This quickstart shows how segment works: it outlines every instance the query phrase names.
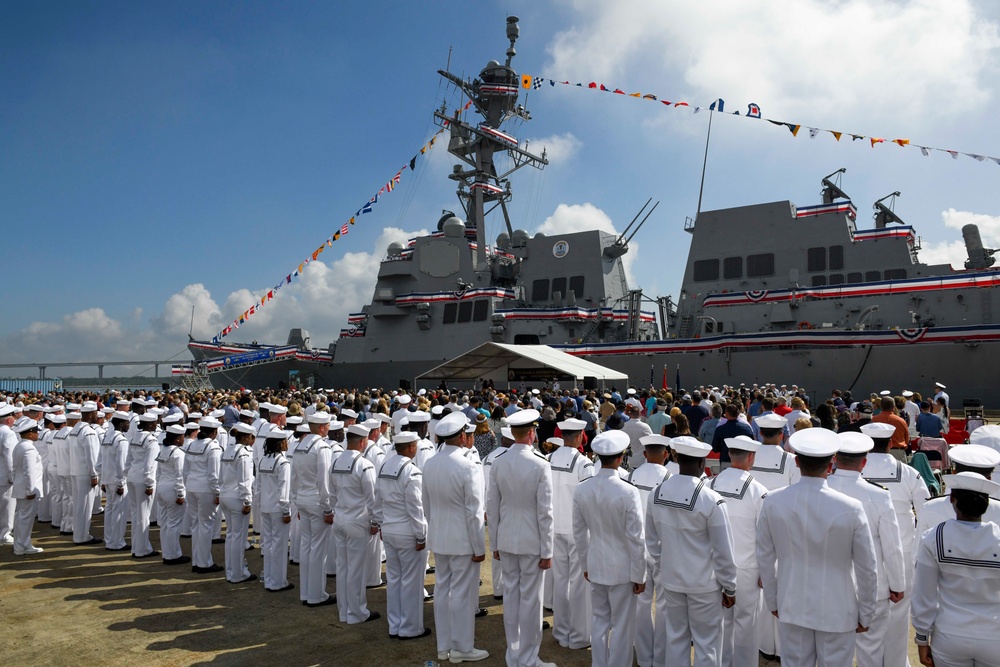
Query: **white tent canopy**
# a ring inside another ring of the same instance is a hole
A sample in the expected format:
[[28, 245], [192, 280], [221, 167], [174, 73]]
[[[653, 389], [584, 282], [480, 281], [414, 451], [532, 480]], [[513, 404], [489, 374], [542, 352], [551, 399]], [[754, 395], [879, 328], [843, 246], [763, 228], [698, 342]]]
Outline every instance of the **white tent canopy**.
[[499, 383], [528, 379], [540, 380], [549, 377], [571, 379], [582, 383], [590, 377], [597, 383], [610, 382], [628, 382], [627, 374], [582, 359], [545, 345], [519, 345], [487, 342], [418, 376], [416, 380], [474, 381], [487, 378]]

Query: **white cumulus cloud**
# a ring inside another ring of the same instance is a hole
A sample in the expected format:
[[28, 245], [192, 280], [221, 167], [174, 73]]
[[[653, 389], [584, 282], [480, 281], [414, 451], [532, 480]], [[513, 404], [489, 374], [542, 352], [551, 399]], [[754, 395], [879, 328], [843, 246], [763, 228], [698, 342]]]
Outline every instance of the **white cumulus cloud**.
[[569, 131], [547, 137], [527, 140], [525, 145], [528, 150], [537, 155], [541, 155], [544, 148], [549, 164], [558, 164], [567, 162], [575, 156], [583, 145], [582, 141]]
[[[951, 208], [942, 212], [941, 216], [946, 227], [960, 231], [966, 224], [974, 224], [978, 227], [984, 248], [1000, 249], [1000, 216], [995, 216], [965, 211], [961, 211]], [[968, 257], [967, 250], [963, 240], [956, 240], [933, 243], [924, 243], [919, 255], [921, 262], [928, 264], [949, 264], [956, 269], [962, 269]]]

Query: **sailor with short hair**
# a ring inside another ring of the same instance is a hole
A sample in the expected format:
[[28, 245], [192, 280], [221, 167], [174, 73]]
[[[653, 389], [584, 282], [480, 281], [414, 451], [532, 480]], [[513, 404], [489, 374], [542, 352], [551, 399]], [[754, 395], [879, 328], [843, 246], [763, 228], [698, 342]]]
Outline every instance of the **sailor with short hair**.
[[425, 411], [419, 410], [418, 411], [410, 412], [406, 418], [406, 430], [417, 433], [419, 438], [417, 452], [414, 462], [418, 469], [423, 470], [427, 460], [436, 452], [433, 442], [428, 437], [428, 431], [431, 414]]
[[758, 584], [759, 574], [756, 556], [756, 526], [767, 490], [750, 472], [755, 462], [755, 456], [760, 447], [759, 442], [745, 435], [724, 439], [729, 452], [731, 466], [710, 481], [710, 487], [725, 499], [732, 531], [734, 552], [737, 571], [737, 596], [734, 606], [724, 611], [722, 655], [722, 665], [726, 667], [756, 667], [758, 660], [757, 624], [761, 607], [761, 596]]
[[386, 552], [386, 577], [387, 615], [390, 638], [413, 639], [430, 635], [431, 630], [423, 625], [423, 585], [427, 562], [426, 540], [428, 527], [423, 513], [422, 474], [414, 463], [419, 437], [417, 433], [405, 431], [394, 437], [394, 454], [387, 458], [378, 473], [376, 484], [374, 522], [380, 525]]
[[31, 545], [31, 534], [37, 512], [37, 504], [43, 493], [42, 484], [42, 476], [43, 472], [41, 458], [34, 444], [38, 440], [39, 430], [37, 421], [25, 416], [15, 422], [12, 431], [19, 439], [11, 454], [12, 487], [11, 494], [16, 503], [14, 521], [11, 532], [14, 555], [19, 556], [41, 553], [44, 549]]
[[[656, 589], [653, 570], [647, 550], [647, 577], [646, 588], [637, 599], [635, 646], [636, 659], [640, 667], [649, 667], [663, 662], [665, 645], [662, 637], [654, 633], [653, 614], [654, 593]], [[671, 438], [656, 434], [650, 434], [640, 438], [639, 442], [645, 462], [630, 471], [625, 480], [639, 490], [643, 521], [645, 525], [647, 503], [650, 492], [670, 475], [665, 466]], [[667, 613], [662, 605], [663, 595], [658, 593], [658, 613]]]
[[69, 510], [70, 497], [66, 493], [65, 477], [69, 477], [69, 450], [68, 435], [70, 431], [67, 414], [54, 414], [52, 418], [54, 432], [51, 437], [50, 454], [50, 469], [51, 485], [53, 496], [51, 504], [52, 518], [52, 527], [59, 530], [60, 534], [72, 534], [66, 532], [66, 526], [71, 524], [71, 514]]
[[[183, 473], [185, 454], [181, 447], [187, 428], [182, 424], [175, 422], [166, 427], [163, 440], [156, 456], [156, 501], [159, 506], [158, 521], [161, 551], [164, 565], [179, 565], [188, 563], [192, 560], [183, 554], [180, 544], [181, 524], [184, 516], [186, 492]], [[125, 427], [126, 421], [120, 420], [113, 420]]]
[[[244, 430], [234, 426], [235, 437], [230, 439], [220, 458], [220, 488], [219, 499], [221, 510], [225, 515], [226, 528], [225, 549], [225, 564], [226, 578], [229, 583], [254, 582], [259, 577], [249, 572], [245, 557], [250, 515], [253, 504], [254, 490], [257, 485], [254, 473], [253, 451], [257, 438]], [[269, 429], [261, 429], [266, 440], [273, 430], [285, 435], [275, 424]], [[260, 451], [263, 457], [263, 445]]]
[[[488, 454], [482, 463], [483, 474], [485, 485], [485, 497], [488, 497], [489, 491], [492, 481], [492, 467], [498, 457], [506, 453], [514, 441], [513, 435], [509, 427], [502, 427], [501, 437], [496, 448]], [[503, 585], [502, 568], [498, 567], [491, 567], [491, 573], [495, 600], [503, 600]], [[485, 521], [489, 521], [488, 514]]]
[[43, 469], [43, 496], [38, 503], [38, 518], [39, 522], [51, 524], [55, 494], [56, 478], [53, 471], [51, 444], [56, 428], [52, 420], [53, 412], [52, 408], [45, 408], [43, 416], [43, 425], [39, 433], [39, 439], [36, 443], [36, 448], [41, 456]]
[[331, 447], [325, 437], [329, 431], [330, 413], [317, 412], [307, 418], [311, 433], [302, 437], [296, 449], [292, 463], [291, 486], [291, 499], [295, 504], [301, 519], [300, 528], [301, 539], [300, 556], [300, 601], [307, 606], [318, 606], [336, 603], [336, 598], [328, 595], [325, 590], [327, 547], [329, 532], [333, 522], [333, 512], [330, 494], [329, 474], [331, 457]]
[[294, 436], [291, 432], [272, 428], [265, 440], [263, 457], [258, 468], [261, 515], [261, 550], [264, 567], [262, 576], [265, 589], [271, 593], [294, 589], [294, 585], [287, 580], [288, 551], [292, 509], [290, 498], [291, 476], [291, 465], [285, 455], [289, 441]]
[[[368, 430], [368, 434], [362, 448], [362, 456], [372, 464], [373, 470], [377, 472], [381, 467], [386, 457], [385, 452], [380, 444], [382, 422], [375, 418], [364, 420], [361, 426]], [[370, 536], [368, 544], [369, 554], [365, 561], [367, 569], [366, 582], [367, 587], [372, 588], [378, 587], [384, 584], [381, 573], [381, 564], [384, 560], [384, 552], [380, 536], [376, 533]]]
[[883, 661], [885, 632], [888, 628], [890, 608], [901, 601], [906, 583], [905, 569], [910, 567], [910, 563], [905, 563], [896, 515], [889, 492], [884, 487], [860, 477], [873, 443], [872, 438], [862, 433], [846, 432], [838, 435], [842, 443], [836, 455], [837, 471], [826, 479], [831, 488], [856, 499], [861, 502], [865, 510], [875, 549], [878, 585], [877, 607], [868, 632], [857, 634], [857, 650], [856, 657], [858, 667], [882, 667]]
[[[287, 413], [287, 407], [279, 404], [266, 403], [266, 415], [261, 422], [256, 424], [255, 437], [252, 449], [252, 458], [255, 470], [263, 456], [263, 450], [267, 432], [273, 429], [284, 429], [286, 425]], [[258, 486], [259, 481], [255, 480], [252, 491], [254, 496], [251, 508], [251, 519], [253, 524], [254, 532], [259, 534], [259, 527], [261, 523], [259, 490]]]
[[399, 408], [391, 414], [392, 429], [394, 434], [398, 434], [402, 431], [400, 423], [402, 419], [407, 418], [409, 414], [409, 406], [412, 401], [412, 397], [408, 394], [402, 394], [396, 398]]
[[639, 491], [619, 477], [618, 470], [630, 442], [629, 436], [617, 429], [597, 435], [591, 445], [592, 450], [600, 457], [602, 466], [595, 476], [580, 485], [575, 494], [573, 515], [574, 537], [585, 578], [590, 584], [593, 615], [592, 626], [592, 662], [595, 667], [626, 665], [632, 663], [635, 617], [635, 598], [645, 589], [646, 569], [644, 533]]
[[[949, 456], [955, 473], [972, 472], [982, 475], [986, 479], [991, 480], [996, 466], [1000, 465], [1000, 452], [986, 446], [977, 444], [969, 444], [950, 447]], [[922, 508], [917, 518], [917, 534], [920, 538], [929, 530], [935, 528], [941, 523], [954, 517], [954, 511], [949, 494], [929, 500]], [[1000, 501], [991, 498], [982, 521], [991, 521], [1000, 525]]]
[[117, 482], [116, 494], [119, 488], [130, 499], [131, 537], [131, 549], [133, 558], [143, 558], [161, 555], [154, 550], [149, 539], [150, 511], [154, 498], [157, 466], [156, 459], [159, 449], [155, 434], [157, 416], [149, 410], [139, 417], [139, 429], [129, 443], [124, 468], [125, 475]]
[[701, 476], [705, 460], [713, 447], [690, 436], [679, 436], [671, 442], [681, 472], [666, 479], [650, 492], [646, 512], [646, 544], [657, 585], [657, 596], [663, 595], [656, 619], [657, 633], [664, 638], [664, 664], [689, 666], [692, 643], [694, 647], [694, 665], [721, 665], [723, 610], [734, 606], [737, 593], [737, 571], [733, 550], [733, 538], [725, 501]]
[[188, 494], [187, 501], [191, 505], [192, 523], [191, 547], [192, 551], [192, 572], [202, 574], [223, 571], [223, 567], [214, 563], [211, 549], [215, 518], [219, 510], [219, 498], [221, 491], [220, 468], [222, 450], [216, 438], [221, 422], [211, 417], [204, 417], [198, 421], [199, 429], [198, 438], [189, 445], [184, 461], [184, 471], [185, 483]]
[[[106, 506], [104, 522], [104, 536], [105, 548], [110, 551], [122, 551], [130, 549], [125, 537], [130, 511], [130, 501], [125, 484], [126, 466], [129, 444], [125, 434], [130, 424], [128, 413], [116, 411], [112, 414], [110, 427], [101, 442], [101, 459], [100, 482], [106, 494]], [[117, 493], [120, 488], [123, 494]]]

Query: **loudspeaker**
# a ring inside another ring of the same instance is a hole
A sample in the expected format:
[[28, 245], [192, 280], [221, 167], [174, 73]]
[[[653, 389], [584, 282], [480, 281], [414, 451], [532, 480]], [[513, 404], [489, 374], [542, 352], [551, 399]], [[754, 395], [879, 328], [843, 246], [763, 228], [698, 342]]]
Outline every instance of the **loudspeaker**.
[[597, 378], [592, 376], [585, 376], [584, 378], [583, 385], [585, 390], [597, 390]]

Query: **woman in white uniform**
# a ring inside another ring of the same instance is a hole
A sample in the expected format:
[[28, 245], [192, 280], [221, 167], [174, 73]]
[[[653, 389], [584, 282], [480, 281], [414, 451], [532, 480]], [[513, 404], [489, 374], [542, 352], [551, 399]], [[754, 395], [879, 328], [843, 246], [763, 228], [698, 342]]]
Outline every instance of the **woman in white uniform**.
[[259, 480], [261, 519], [261, 548], [264, 565], [263, 574], [265, 589], [271, 592], [290, 590], [295, 586], [287, 580], [289, 534], [291, 525], [290, 485], [291, 481], [291, 465], [284, 453], [287, 449], [288, 439], [293, 433], [275, 428], [268, 433], [264, 443], [263, 456], [259, 464]]
[[972, 471], [943, 477], [951, 492], [951, 501], [957, 517], [941, 523], [927, 532], [919, 542], [912, 606], [912, 621], [921, 664], [931, 667], [1000, 667], [1000, 527], [991, 522], [983, 522], [982, 517], [988, 506], [990, 497], [1000, 498], [1000, 485]]

